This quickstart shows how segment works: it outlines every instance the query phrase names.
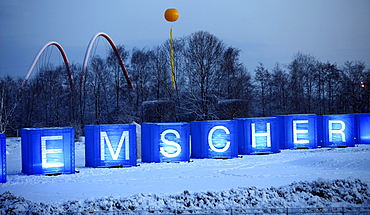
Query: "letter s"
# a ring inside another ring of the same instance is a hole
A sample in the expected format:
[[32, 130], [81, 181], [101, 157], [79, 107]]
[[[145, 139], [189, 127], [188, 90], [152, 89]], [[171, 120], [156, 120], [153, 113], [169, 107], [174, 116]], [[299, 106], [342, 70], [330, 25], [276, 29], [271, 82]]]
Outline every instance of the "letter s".
[[181, 145], [175, 142], [171, 141], [167, 139], [166, 140], [166, 135], [170, 133], [174, 134], [177, 139], [180, 138], [180, 134], [176, 130], [172, 129], [168, 129], [164, 131], [159, 135], [161, 136], [161, 140], [163, 143], [164, 144], [172, 146], [176, 148], [176, 152], [172, 153], [168, 153], [164, 148], [166, 147], [160, 147], [160, 151], [164, 157], [173, 158], [178, 156], [181, 152]]

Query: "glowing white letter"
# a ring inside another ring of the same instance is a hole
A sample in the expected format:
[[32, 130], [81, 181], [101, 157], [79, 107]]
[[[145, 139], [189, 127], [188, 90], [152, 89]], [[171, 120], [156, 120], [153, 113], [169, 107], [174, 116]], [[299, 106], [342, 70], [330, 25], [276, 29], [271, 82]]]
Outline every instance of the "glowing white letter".
[[105, 142], [106, 142], [111, 156], [113, 160], [118, 160], [118, 157], [120, 153], [123, 143], [124, 141], [125, 143], [125, 160], [129, 160], [130, 159], [129, 146], [129, 131], [123, 131], [118, 145], [117, 148], [116, 152], [114, 152], [112, 145], [106, 132], [100, 132], [101, 138], [100, 145], [101, 143], [101, 160], [105, 160]]
[[[343, 121], [339, 120], [329, 120], [328, 123], [329, 123], [328, 127], [329, 131], [329, 142], [332, 142], [333, 140], [333, 134], [341, 134], [341, 136], [342, 142], [346, 142], [344, 130], [345, 130], [345, 123]], [[333, 124], [336, 124], [334, 123], [341, 124], [341, 129], [337, 130], [333, 130]]]
[[46, 141], [51, 140], [63, 140], [63, 136], [42, 136], [41, 139], [41, 143], [42, 161], [42, 167], [45, 168], [56, 167], [60, 167], [64, 166], [64, 164], [62, 160], [52, 159], [55, 161], [53, 162], [48, 162], [47, 155], [48, 154], [61, 154], [63, 153], [63, 149], [62, 148], [58, 149], [47, 149], [46, 142]]
[[172, 146], [176, 148], [176, 152], [172, 153], [168, 153], [165, 149], [167, 147], [160, 147], [160, 151], [164, 157], [173, 158], [178, 156], [181, 152], [181, 145], [177, 143], [166, 139], [165, 136], [169, 133], [173, 133], [178, 140], [180, 138], [180, 134], [175, 130], [171, 129], [168, 129], [164, 131], [159, 135], [161, 136], [161, 140], [163, 143], [164, 144]]
[[212, 139], [213, 133], [217, 130], [223, 130], [226, 134], [230, 134], [230, 131], [224, 126], [214, 126], [210, 131], [208, 135], [208, 143], [211, 149], [216, 152], [224, 152], [228, 150], [230, 146], [230, 141], [227, 141], [224, 147], [220, 149], [218, 149], [214, 146], [213, 141], [213, 137]]
[[251, 123], [252, 133], [252, 147], [256, 147], [256, 142], [257, 136], [266, 136], [266, 147], [271, 147], [271, 143], [270, 128], [270, 123], [266, 123], [266, 131], [267, 129], [266, 133], [256, 133], [255, 130], [255, 123]]
[[298, 134], [307, 134], [309, 130], [297, 129], [297, 124], [301, 124], [306, 123], [308, 124], [308, 120], [293, 120], [293, 137], [294, 143], [300, 144], [304, 144], [309, 143], [309, 140], [308, 139], [304, 140], [298, 140]]

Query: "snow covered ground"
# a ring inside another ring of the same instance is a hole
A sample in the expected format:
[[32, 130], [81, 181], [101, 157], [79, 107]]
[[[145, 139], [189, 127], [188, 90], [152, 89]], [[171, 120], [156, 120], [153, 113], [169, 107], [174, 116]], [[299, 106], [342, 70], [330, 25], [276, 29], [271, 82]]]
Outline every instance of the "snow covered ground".
[[182, 208], [193, 209], [210, 208], [214, 209], [263, 207], [315, 207], [370, 206], [370, 145], [361, 145], [350, 148], [329, 148], [298, 150], [284, 150], [280, 153], [267, 155], [251, 155], [238, 158], [225, 160], [213, 159], [194, 159], [190, 162], [174, 163], [139, 163], [139, 167], [121, 168], [85, 168], [84, 147], [84, 142], [76, 142], [76, 168], [80, 172], [72, 175], [46, 176], [34, 175], [27, 176], [21, 173], [21, 153], [20, 138], [7, 138], [7, 183], [0, 184], [0, 210], [6, 211], [11, 205], [22, 204], [17, 206], [18, 211], [30, 210], [30, 206], [39, 213], [42, 209], [45, 213], [73, 211], [96, 210], [114, 210], [126, 208], [132, 210], [170, 208]]

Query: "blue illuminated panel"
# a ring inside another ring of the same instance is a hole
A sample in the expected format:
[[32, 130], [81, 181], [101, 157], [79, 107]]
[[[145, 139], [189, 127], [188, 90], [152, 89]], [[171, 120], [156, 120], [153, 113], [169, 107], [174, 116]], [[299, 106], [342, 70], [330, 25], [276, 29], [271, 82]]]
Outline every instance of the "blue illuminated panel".
[[356, 135], [356, 143], [361, 144], [370, 144], [370, 114], [356, 114], [354, 115], [355, 119]]
[[317, 119], [317, 115], [277, 115], [279, 127], [279, 134], [280, 148], [283, 149], [306, 148], [317, 148], [318, 144]]
[[277, 120], [275, 117], [265, 118], [254, 118], [236, 119], [238, 126], [238, 150], [239, 154], [243, 154], [243, 155], [247, 154], [268, 153], [279, 153], [279, 147], [277, 135]]
[[85, 166], [90, 167], [103, 167], [126, 166], [133, 166], [137, 164], [136, 157], [136, 125], [122, 124], [118, 124], [114, 125], [85, 125]]
[[142, 162], [169, 162], [190, 161], [190, 127], [189, 123], [144, 123], [141, 125], [142, 155]]
[[21, 130], [22, 152], [22, 172], [29, 175], [36, 174], [55, 174], [59, 173], [68, 174], [75, 174], [75, 159], [74, 132], [73, 128], [65, 127], [54, 127], [52, 128], [24, 128]]
[[191, 122], [191, 157], [196, 158], [228, 158], [237, 157], [238, 153], [237, 134], [237, 128], [236, 121], [198, 121], [194, 122]]
[[0, 134], [0, 169], [1, 167], [0, 183], [5, 183], [6, 181], [6, 138], [5, 134]]
[[355, 146], [354, 134], [355, 136], [354, 121], [354, 115], [326, 115], [322, 116], [323, 138], [323, 147], [327, 147], [350, 146]]

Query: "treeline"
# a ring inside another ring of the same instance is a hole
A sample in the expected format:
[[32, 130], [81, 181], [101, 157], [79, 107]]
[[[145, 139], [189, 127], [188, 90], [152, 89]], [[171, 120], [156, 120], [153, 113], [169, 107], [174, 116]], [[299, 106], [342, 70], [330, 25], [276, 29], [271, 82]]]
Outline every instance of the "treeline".
[[201, 31], [174, 40], [176, 89], [172, 87], [169, 57], [169, 42], [167, 41], [157, 47], [127, 50], [124, 46], [117, 46], [134, 86], [134, 90], [130, 89], [113, 52], [108, 53], [106, 58], [91, 56], [83, 84], [82, 79], [81, 65], [71, 64], [74, 88], [70, 87], [65, 66], [44, 65], [34, 77], [20, 90], [23, 78], [6, 77], [0, 78], [0, 132], [11, 136], [16, 135], [20, 128], [31, 127], [39, 127], [70, 126], [74, 127], [77, 135], [83, 135], [83, 125], [92, 124], [110, 124], [138, 122], [169, 122], [226, 119], [245, 117], [273, 116], [283, 114], [305, 114], [310, 113], [322, 115], [331, 114], [369, 112], [370, 72], [362, 61], [347, 61], [340, 67], [329, 62], [321, 62], [313, 56], [301, 53], [295, 54], [289, 64], [285, 66], [277, 64], [269, 70], [261, 63], [250, 73], [239, 60], [241, 50], [227, 45], [217, 37], [207, 32]]

